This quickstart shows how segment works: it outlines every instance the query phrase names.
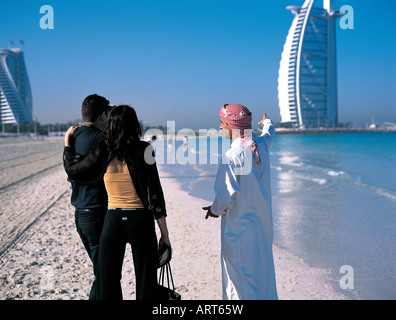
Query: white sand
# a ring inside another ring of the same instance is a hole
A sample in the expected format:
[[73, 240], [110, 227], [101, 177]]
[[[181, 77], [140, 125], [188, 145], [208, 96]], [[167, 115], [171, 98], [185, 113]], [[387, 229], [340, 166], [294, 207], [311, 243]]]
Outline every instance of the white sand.
[[[70, 186], [60, 164], [61, 156], [59, 156], [59, 167], [53, 168], [6, 189], [0, 191], [1, 204], [0, 223], [1, 246], [11, 244], [9, 250], [0, 257], [0, 299], [87, 299], [93, 277], [91, 263], [75, 229], [74, 218], [74, 209], [70, 203]], [[204, 201], [190, 196], [180, 189], [179, 183], [162, 170], [160, 170], [161, 179], [167, 203], [168, 216], [167, 220], [173, 249], [172, 269], [177, 290], [185, 300], [202, 299], [216, 300], [222, 298], [220, 256], [220, 219], [204, 219], [204, 212], [201, 207], [209, 204]], [[300, 259], [283, 250], [274, 247], [274, 253], [279, 299], [344, 299], [344, 296], [333, 290], [326, 270], [310, 267]], [[131, 252], [128, 245], [125, 257], [122, 282], [124, 299], [135, 299], [135, 284]], [[30, 227], [16, 242], [10, 234], [18, 234], [15, 230], [23, 230], [31, 222]], [[46, 148], [43, 142], [36, 145], [35, 149]], [[13, 220], [12, 212], [21, 217]], [[49, 160], [47, 167], [54, 166]], [[30, 166], [30, 171], [37, 170]], [[28, 167], [24, 166], [27, 175]], [[7, 176], [12, 176], [8, 171]]]

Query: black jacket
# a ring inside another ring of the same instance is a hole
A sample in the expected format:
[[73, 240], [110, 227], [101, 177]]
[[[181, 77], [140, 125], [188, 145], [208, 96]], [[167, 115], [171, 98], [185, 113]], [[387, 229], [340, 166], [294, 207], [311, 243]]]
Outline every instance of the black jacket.
[[[79, 184], [69, 179], [72, 188], [71, 199], [71, 204], [76, 208], [81, 209], [98, 208], [107, 207], [107, 194], [103, 179], [98, 180], [96, 183], [88, 184]], [[83, 156], [87, 155], [97, 146], [100, 141], [103, 141], [103, 134], [101, 130], [91, 125], [83, 125], [73, 134], [75, 152]], [[94, 173], [96, 169], [94, 166], [91, 171]]]
[[[153, 148], [148, 142], [140, 141], [130, 145], [126, 153], [125, 159], [128, 167], [131, 178], [137, 193], [145, 208], [154, 214], [156, 220], [166, 215], [166, 209], [164, 197], [156, 165], [156, 163], [150, 164], [145, 161], [145, 152], [154, 154]], [[70, 179], [80, 184], [89, 184], [94, 183], [102, 179], [108, 164], [113, 159], [109, 159], [108, 152], [103, 141], [94, 152], [84, 157], [77, 155], [72, 147], [65, 147], [63, 157], [65, 170]]]

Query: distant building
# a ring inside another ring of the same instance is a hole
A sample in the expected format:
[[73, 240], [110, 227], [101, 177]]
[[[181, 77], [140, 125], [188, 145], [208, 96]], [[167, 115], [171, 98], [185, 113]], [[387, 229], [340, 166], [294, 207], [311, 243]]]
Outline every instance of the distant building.
[[336, 51], [335, 22], [343, 13], [333, 10], [333, 0], [323, 0], [323, 7], [319, 7], [317, 3], [322, 2], [317, 0], [306, 0], [302, 6], [291, 6], [287, 7], [295, 16], [288, 34], [284, 47], [280, 64], [278, 83], [278, 95], [281, 121], [290, 123], [294, 126], [302, 128], [332, 127], [336, 125], [338, 121]]
[[32, 107], [32, 97], [30, 85], [26, 68], [24, 61], [24, 55], [21, 49], [16, 48], [14, 49], [0, 49], [0, 123], [7, 124], [17, 124], [21, 122], [33, 122]]

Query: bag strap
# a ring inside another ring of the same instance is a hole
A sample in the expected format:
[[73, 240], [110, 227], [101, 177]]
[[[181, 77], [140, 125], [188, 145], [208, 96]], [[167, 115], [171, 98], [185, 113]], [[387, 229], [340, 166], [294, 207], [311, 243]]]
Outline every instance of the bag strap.
[[[172, 283], [173, 291], [175, 291], [175, 288], [173, 280], [173, 276], [172, 275], [170, 263], [168, 263], [169, 271], [171, 278]], [[169, 283], [169, 280], [168, 281]]]
[[[172, 272], [171, 271], [170, 262], [168, 262], [168, 263], [160, 267], [159, 283], [163, 286], [164, 286], [165, 278], [165, 273], [166, 271], [167, 285], [168, 289], [175, 291], [175, 289]], [[172, 283], [172, 287], [173, 289], [170, 288], [170, 284]], [[171, 282], [169, 279], [169, 274], [170, 276]]]
[[164, 267], [163, 265], [160, 269], [159, 281], [158, 281], [163, 287], [164, 283], [164, 268], [162, 267]]

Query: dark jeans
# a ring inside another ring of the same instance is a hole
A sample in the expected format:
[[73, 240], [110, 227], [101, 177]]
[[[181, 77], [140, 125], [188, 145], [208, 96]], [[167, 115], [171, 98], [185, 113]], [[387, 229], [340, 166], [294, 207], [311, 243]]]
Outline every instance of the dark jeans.
[[133, 258], [136, 281], [136, 300], [146, 300], [155, 299], [157, 280], [157, 275], [158, 253], [154, 219], [153, 215], [146, 210], [125, 211], [127, 210], [115, 209], [117, 210], [108, 210], [105, 219], [103, 230], [100, 241], [100, 247], [98, 267], [98, 299], [103, 300], [122, 300], [122, 293], [121, 282], [123, 261], [125, 253], [125, 248], [127, 243], [131, 244]]
[[97, 273], [97, 265], [99, 253], [99, 246], [100, 238], [103, 226], [106, 208], [85, 209], [79, 209], [75, 208], [75, 220], [77, 231], [88, 254], [92, 262], [95, 278], [92, 284], [89, 296], [89, 300], [96, 300], [96, 289], [97, 283], [96, 279]]

